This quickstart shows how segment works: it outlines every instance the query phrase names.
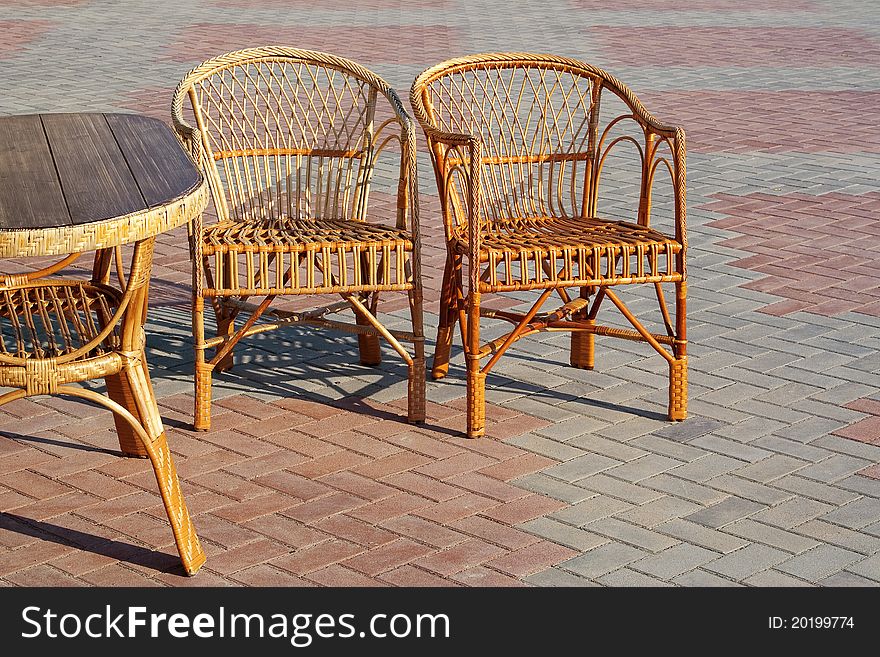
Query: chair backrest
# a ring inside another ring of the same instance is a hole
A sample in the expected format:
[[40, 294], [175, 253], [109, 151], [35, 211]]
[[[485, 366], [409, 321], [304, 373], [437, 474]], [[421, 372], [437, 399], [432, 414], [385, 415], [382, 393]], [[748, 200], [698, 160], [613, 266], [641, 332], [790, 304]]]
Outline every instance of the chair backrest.
[[[496, 53], [452, 59], [423, 72], [413, 84], [411, 98], [416, 117], [423, 123], [443, 132], [472, 135], [481, 142], [480, 193], [482, 222], [538, 216], [588, 216], [593, 214], [603, 135], [599, 131], [602, 90], [610, 90], [624, 113], [637, 120], [649, 114], [623, 84], [602, 70], [569, 58], [521, 53]], [[464, 149], [432, 143], [432, 154], [439, 178], [465, 158]], [[449, 190], [448, 203], [456, 204], [464, 191]], [[461, 187], [461, 182], [453, 175], [448, 182]]]
[[412, 123], [395, 92], [375, 74], [352, 61], [324, 53], [280, 47], [263, 47], [234, 52], [211, 59], [191, 71], [179, 84], [174, 95], [172, 113], [178, 132], [185, 134], [190, 127], [184, 111], [184, 97], [189, 99], [191, 115], [197, 127], [197, 150], [210, 183], [219, 218], [239, 221], [270, 220], [286, 217], [302, 220], [314, 219], [365, 220], [369, 186], [381, 151], [397, 151], [396, 174], [400, 175], [415, 155]]

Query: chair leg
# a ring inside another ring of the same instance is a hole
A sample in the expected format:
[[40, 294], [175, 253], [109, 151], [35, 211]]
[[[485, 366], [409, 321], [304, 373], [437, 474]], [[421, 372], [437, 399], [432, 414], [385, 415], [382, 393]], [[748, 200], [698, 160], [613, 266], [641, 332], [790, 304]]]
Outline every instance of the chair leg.
[[[136, 418], [140, 418], [130, 380], [123, 372], [105, 377], [107, 392], [108, 397], [126, 409]], [[127, 421], [115, 412], [113, 416], [121, 451], [125, 456], [141, 458], [146, 458], [148, 453], [142, 441]]]
[[205, 360], [204, 337], [204, 299], [200, 297], [193, 297], [193, 326], [195, 365], [194, 380], [194, 429], [198, 431], [206, 431], [210, 429], [211, 419], [211, 399], [212, 375], [213, 367]]
[[480, 371], [480, 359], [479, 355], [480, 343], [480, 294], [471, 290], [468, 306], [469, 311], [468, 316], [466, 356], [467, 360], [467, 432], [468, 438], [477, 438], [485, 435], [485, 386], [486, 374]]
[[670, 362], [670, 383], [668, 416], [670, 420], [676, 421], [684, 420], [687, 416], [687, 351], [686, 328], [686, 295], [687, 287], [685, 282], [676, 282], [676, 339], [673, 345], [675, 359]]
[[[218, 314], [216, 319], [217, 323], [217, 336], [230, 337], [235, 331], [234, 321], [235, 317], [234, 313], [227, 317], [224, 313], [222, 316]], [[219, 372], [229, 371], [234, 365], [233, 350], [231, 350], [223, 358], [213, 366]]]
[[[381, 353], [379, 336], [370, 334], [358, 334], [358, 343], [360, 363], [367, 366], [378, 366], [381, 362]], [[356, 323], [361, 326], [370, 326], [370, 322], [358, 312], [355, 312]], [[370, 306], [375, 315], [375, 303]]]
[[[581, 331], [576, 331], [571, 333], [570, 363], [572, 367], [591, 370], [594, 368], [595, 334]], [[586, 313], [580, 313], [574, 318], [580, 322], [595, 325], [595, 320], [588, 319]], [[583, 286], [580, 290], [580, 297], [586, 299], [594, 289]]]
[[409, 366], [408, 391], [408, 422], [413, 423], [423, 423], [426, 418], [426, 368], [424, 342], [422, 289], [414, 289], [409, 292], [409, 298], [414, 339], [414, 352], [412, 362]]
[[435, 350], [432, 365], [432, 379], [437, 380], [444, 378], [448, 373], [451, 348], [456, 318], [456, 300], [455, 277], [454, 266], [450, 257], [448, 258], [445, 266], [441, 292], [438, 328]]
[[187, 509], [180, 486], [177, 474], [162, 425], [152, 387], [148, 378], [144, 353], [137, 364], [128, 363], [123, 373], [133, 393], [139, 416], [147, 437], [152, 437], [151, 441], [141, 440], [153, 467], [161, 495], [183, 565], [187, 573], [191, 575], [195, 574], [206, 559]]

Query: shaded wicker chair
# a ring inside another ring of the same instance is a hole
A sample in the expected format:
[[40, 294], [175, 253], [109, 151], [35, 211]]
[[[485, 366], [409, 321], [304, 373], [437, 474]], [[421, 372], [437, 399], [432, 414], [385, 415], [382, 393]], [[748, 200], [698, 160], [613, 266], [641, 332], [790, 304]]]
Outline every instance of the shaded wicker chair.
[[[432, 376], [436, 379], [446, 376], [455, 322], [460, 324], [467, 366], [468, 435], [475, 438], [485, 432], [485, 377], [515, 341], [540, 331], [571, 331], [571, 366], [593, 369], [596, 334], [647, 342], [668, 361], [670, 375], [668, 417], [675, 421], [686, 417], [687, 364], [686, 347], [686, 275], [685, 134], [681, 128], [665, 125], [653, 117], [625, 85], [604, 71], [577, 60], [547, 55], [511, 53], [477, 55], [445, 61], [419, 74], [411, 88], [411, 104], [428, 140], [441, 202], [448, 247]], [[628, 152], [635, 160], [630, 178], [634, 201], [620, 220], [605, 215], [600, 206], [600, 178], [611, 161]], [[652, 285], [660, 307], [661, 331], [650, 331], [625, 305], [615, 289], [624, 284]], [[481, 308], [481, 294], [540, 290], [538, 299], [525, 314]], [[667, 233], [652, 228], [652, 197], [656, 172], [669, 173]], [[510, 332], [483, 345], [480, 341], [480, 317], [504, 320], [514, 325]], [[597, 312], [607, 298], [633, 326], [633, 329], [597, 325]], [[675, 287], [675, 320], [668, 312], [662, 288], [666, 282]], [[564, 305], [548, 313], [538, 312], [555, 290]]]
[[[424, 421], [424, 357], [414, 125], [395, 92], [379, 77], [356, 63], [328, 54], [282, 47], [262, 47], [229, 53], [206, 61], [186, 75], [174, 93], [172, 110], [175, 129], [209, 179], [217, 222], [193, 221], [190, 237], [193, 266], [193, 329], [195, 341], [195, 429], [209, 429], [212, 372], [231, 368], [234, 347], [242, 338], [294, 323], [357, 333], [361, 363], [371, 365], [380, 363], [379, 337], [385, 338], [409, 366], [408, 420]], [[407, 292], [412, 320], [412, 332], [388, 330], [377, 318], [377, 303], [381, 292]], [[277, 296], [339, 294], [343, 301], [309, 310], [269, 308]], [[217, 336], [205, 338], [204, 300], [208, 299], [216, 314]], [[356, 323], [339, 322], [326, 316], [347, 309], [353, 310]], [[402, 345], [412, 342], [412, 353]]]

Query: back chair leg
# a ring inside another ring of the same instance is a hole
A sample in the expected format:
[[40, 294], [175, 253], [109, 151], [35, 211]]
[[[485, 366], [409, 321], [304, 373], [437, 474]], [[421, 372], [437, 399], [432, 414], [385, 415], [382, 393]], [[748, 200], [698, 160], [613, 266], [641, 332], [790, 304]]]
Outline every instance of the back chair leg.
[[194, 429], [198, 431], [206, 431], [210, 429], [211, 419], [211, 392], [213, 367], [205, 360], [204, 337], [204, 298], [193, 296], [193, 326], [195, 365], [194, 418]]
[[668, 416], [670, 420], [676, 421], [684, 420], [687, 416], [687, 379], [688, 369], [686, 348], [687, 344], [686, 335], [686, 282], [677, 282], [676, 287], [676, 339], [673, 346], [675, 359], [670, 362], [670, 383]]
[[[131, 382], [124, 372], [106, 376], [105, 380], [108, 397], [130, 412], [134, 417], [143, 422], [139, 414]], [[121, 451], [125, 455], [130, 457], [145, 458], [148, 454], [142, 440], [132, 428], [131, 424], [124, 418], [114, 412], [113, 416]]]
[[438, 327], [435, 351], [432, 364], [432, 379], [437, 380], [444, 378], [448, 372], [451, 348], [455, 326], [457, 301], [455, 268], [451, 258], [447, 258], [442, 284]]
[[[378, 366], [381, 362], [381, 353], [379, 336], [372, 334], [358, 334], [358, 343], [360, 363], [367, 366]], [[371, 326], [369, 321], [358, 312], [354, 311], [357, 325], [364, 326]], [[375, 304], [370, 304], [371, 309], [375, 314]]]
[[[571, 333], [570, 356], [570, 363], [572, 367], [591, 370], [594, 369], [595, 359], [595, 334], [582, 331], [574, 331]], [[578, 321], [591, 325], [595, 325], [596, 321], [587, 319], [587, 313], [579, 313], [574, 319]], [[585, 287], [580, 290], [580, 298], [589, 298], [591, 290]]]
[[480, 347], [480, 293], [471, 291], [469, 297], [466, 353], [467, 363], [467, 432], [468, 438], [477, 438], [485, 435], [485, 386], [486, 374], [481, 372], [479, 351]]
[[[216, 321], [217, 323], [217, 336], [230, 337], [235, 331], [235, 314], [227, 315], [223, 313], [217, 315]], [[231, 350], [213, 367], [219, 372], [223, 372], [232, 369], [234, 363], [233, 350]]]

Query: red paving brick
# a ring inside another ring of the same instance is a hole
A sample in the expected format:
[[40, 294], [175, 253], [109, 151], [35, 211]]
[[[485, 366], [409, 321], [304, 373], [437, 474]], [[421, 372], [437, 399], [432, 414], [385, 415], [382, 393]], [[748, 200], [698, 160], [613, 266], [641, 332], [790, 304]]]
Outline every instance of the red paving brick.
[[37, 20], [5, 20], [0, 22], [0, 31], [4, 36], [0, 45], [0, 60], [5, 60], [11, 58], [21, 49], [31, 47], [47, 32], [52, 28], [53, 24], [47, 21]]
[[378, 580], [337, 564], [311, 573], [306, 576], [309, 580], [313, 581], [323, 586], [338, 587], [376, 587], [387, 586], [384, 582]]
[[391, 585], [401, 587], [442, 587], [457, 586], [456, 583], [442, 577], [433, 574], [410, 565], [405, 565], [382, 574], [379, 579]]
[[520, 580], [482, 566], [478, 566], [459, 573], [453, 576], [454, 580], [470, 587], [522, 587], [527, 585]]
[[295, 574], [301, 575], [321, 569], [349, 558], [364, 551], [365, 547], [343, 540], [331, 540], [331, 541], [304, 549], [298, 550], [280, 558], [273, 560], [272, 565]]
[[470, 539], [444, 550], [432, 553], [415, 561], [414, 565], [445, 577], [449, 577], [464, 570], [484, 563], [503, 554], [507, 554], [504, 549], [477, 539]]
[[546, 541], [541, 541], [511, 553], [507, 553], [488, 562], [488, 566], [515, 577], [524, 577], [531, 574], [542, 571], [553, 565], [574, 557], [578, 555], [577, 551]]
[[880, 416], [870, 416], [851, 425], [835, 430], [834, 434], [862, 442], [873, 444], [880, 444]]
[[385, 544], [362, 554], [346, 560], [343, 565], [369, 575], [374, 576], [396, 567], [410, 562], [426, 554], [433, 552], [433, 548], [417, 543], [405, 538], [401, 538], [389, 543]]

